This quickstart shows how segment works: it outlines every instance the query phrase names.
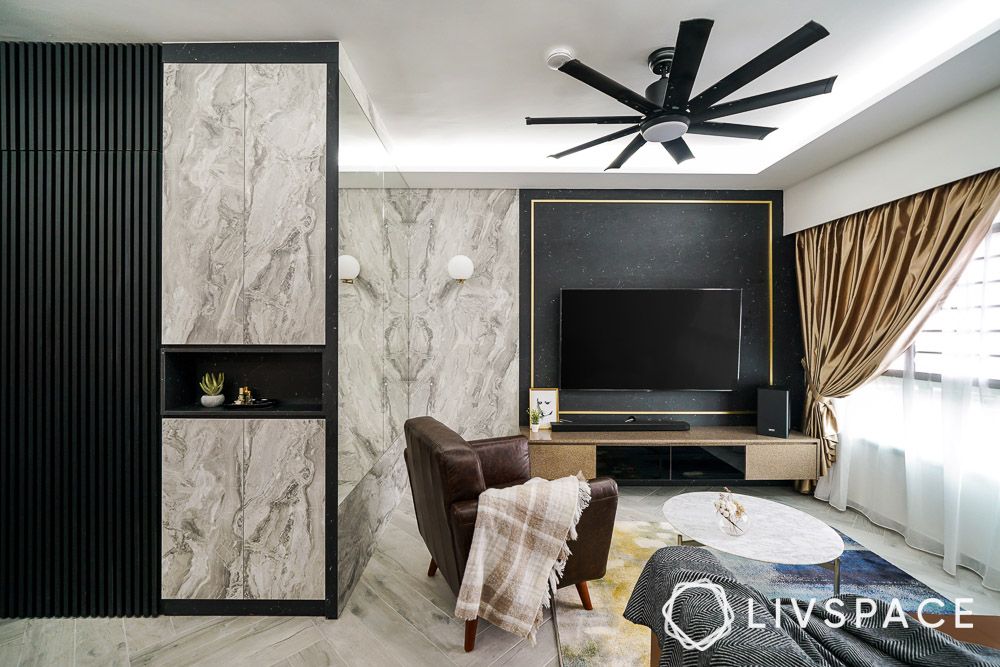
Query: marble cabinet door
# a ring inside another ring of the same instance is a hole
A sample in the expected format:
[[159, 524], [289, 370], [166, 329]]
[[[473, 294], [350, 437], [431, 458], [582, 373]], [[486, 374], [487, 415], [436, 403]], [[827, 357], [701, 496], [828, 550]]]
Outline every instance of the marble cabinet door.
[[242, 522], [241, 471], [244, 425], [242, 420], [218, 419], [162, 419], [162, 487], [161, 491], [162, 533], [161, 594], [163, 598], [206, 599], [242, 598], [244, 594], [242, 553], [243, 531]]
[[327, 64], [247, 64], [246, 69], [246, 91], [245, 186], [246, 220], [244, 276], [246, 305], [245, 344], [325, 344]]
[[243, 455], [244, 502], [243, 506], [245, 599], [324, 599], [325, 589], [325, 421], [321, 419], [252, 419], [246, 421]]
[[189, 64], [167, 63], [163, 65], [162, 285], [162, 344], [239, 344], [244, 342], [243, 261], [245, 227], [244, 202], [244, 176], [245, 66], [241, 64]]

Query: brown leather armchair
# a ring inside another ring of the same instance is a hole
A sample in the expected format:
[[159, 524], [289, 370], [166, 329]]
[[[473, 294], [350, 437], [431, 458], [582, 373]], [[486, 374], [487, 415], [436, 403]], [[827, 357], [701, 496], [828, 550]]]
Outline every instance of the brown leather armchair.
[[[521, 435], [468, 441], [432, 417], [418, 417], [407, 420], [404, 425], [406, 448], [404, 453], [419, 530], [431, 554], [428, 576], [433, 576], [439, 570], [455, 594], [459, 592], [471, 545], [476, 521], [479, 495], [488, 488], [498, 488], [520, 484], [530, 479], [528, 440]], [[568, 544], [572, 554], [567, 563], [559, 588], [575, 584], [585, 609], [592, 609], [586, 581], [602, 578], [605, 574], [618, 498], [617, 484], [610, 477], [591, 479], [591, 502], [577, 525], [578, 538]], [[465, 628], [465, 651], [474, 649], [477, 621], [468, 621]]]

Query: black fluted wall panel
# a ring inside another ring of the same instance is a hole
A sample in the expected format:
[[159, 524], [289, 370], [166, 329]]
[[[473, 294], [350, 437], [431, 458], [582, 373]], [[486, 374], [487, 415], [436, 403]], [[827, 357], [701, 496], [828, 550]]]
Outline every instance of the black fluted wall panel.
[[0, 43], [0, 283], [2, 387], [0, 420], [0, 616], [91, 616], [156, 614], [159, 597], [159, 443], [157, 423], [156, 356], [159, 341], [160, 55], [156, 45], [87, 45]]
[[0, 150], [160, 150], [160, 47], [155, 45], [23, 43], [3, 43], [0, 52], [0, 67], [3, 71], [2, 103], [0, 107]]

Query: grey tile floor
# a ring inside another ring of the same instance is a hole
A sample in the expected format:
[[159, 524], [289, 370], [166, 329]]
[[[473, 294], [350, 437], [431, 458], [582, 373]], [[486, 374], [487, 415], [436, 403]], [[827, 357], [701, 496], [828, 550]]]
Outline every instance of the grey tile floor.
[[[354, 665], [372, 667], [384, 665], [445, 667], [449, 665], [544, 666], [555, 662], [555, 646], [548, 620], [538, 634], [536, 647], [482, 622], [474, 653], [463, 652], [463, 623], [452, 618], [454, 597], [441, 577], [427, 578], [428, 555], [418, 533], [409, 495], [395, 511], [373, 557], [342, 618], [335, 620], [295, 617], [163, 617], [147, 619], [50, 619], [0, 620], [0, 666], [143, 665], [273, 665], [290, 666]], [[754, 487], [734, 490], [776, 499], [815, 515], [945, 595], [974, 598], [972, 612], [1000, 615], [1000, 593], [983, 589], [977, 575], [963, 570], [954, 578], [941, 569], [941, 558], [909, 548], [898, 535], [874, 525], [856, 511], [840, 512], [819, 501], [782, 487]], [[665, 498], [688, 489], [669, 487], [622, 487], [618, 519], [662, 521], [660, 508]]]

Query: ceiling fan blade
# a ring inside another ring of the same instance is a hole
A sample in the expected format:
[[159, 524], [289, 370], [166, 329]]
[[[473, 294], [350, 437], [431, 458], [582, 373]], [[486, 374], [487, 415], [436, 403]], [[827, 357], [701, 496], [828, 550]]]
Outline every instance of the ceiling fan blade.
[[732, 123], [703, 122], [689, 126], [687, 133], [737, 138], [761, 140], [778, 128]]
[[674, 110], [682, 110], [687, 107], [693, 85], [699, 69], [710, 33], [714, 22], [708, 19], [694, 19], [681, 22], [672, 63], [670, 69], [663, 107]]
[[661, 144], [667, 151], [678, 165], [679, 164], [694, 157], [689, 147], [683, 138], [678, 138], [668, 142], [661, 142]]
[[638, 131], [638, 125], [614, 132], [584, 143], [569, 149], [550, 155], [549, 157], [558, 159], [571, 154], [623, 137]]
[[605, 170], [617, 169], [624, 165], [627, 160], [640, 148], [646, 143], [641, 134], [636, 136]]
[[706, 109], [810, 46], [829, 35], [828, 31], [818, 23], [811, 21], [719, 81], [691, 100], [689, 106], [692, 111]]
[[572, 124], [626, 124], [637, 123], [642, 120], [643, 116], [594, 116], [590, 117], [525, 117], [526, 125]]
[[572, 59], [562, 65], [559, 70], [600, 91], [614, 98], [625, 105], [645, 114], [660, 110], [657, 106], [644, 97], [610, 78], [591, 68], [576, 59]]
[[753, 96], [714, 106], [692, 114], [692, 123], [700, 123], [704, 121], [793, 101], [831, 92], [837, 76], [828, 78]]

